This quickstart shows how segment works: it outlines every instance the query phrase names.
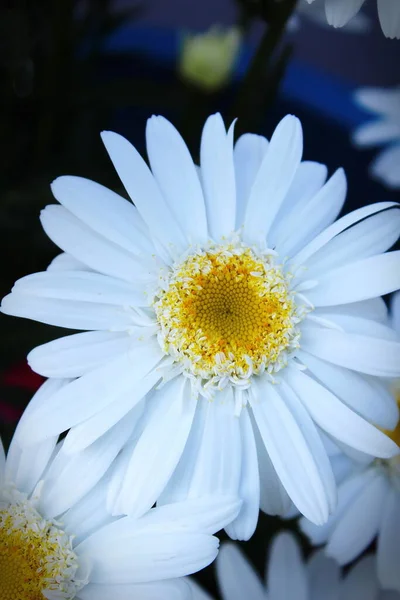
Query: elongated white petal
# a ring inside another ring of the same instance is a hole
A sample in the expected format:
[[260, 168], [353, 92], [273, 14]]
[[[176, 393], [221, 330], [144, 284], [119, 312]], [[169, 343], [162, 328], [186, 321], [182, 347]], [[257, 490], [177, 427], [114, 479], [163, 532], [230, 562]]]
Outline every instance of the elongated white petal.
[[93, 271], [89, 267], [75, 258], [69, 254], [63, 252], [55, 257], [51, 262], [47, 268], [47, 271], [51, 272], [66, 271], [75, 271], [73, 270], [82, 271]]
[[400, 377], [400, 343], [384, 339], [380, 339], [364, 335], [358, 335], [327, 328], [323, 330], [304, 326], [302, 337], [302, 349], [322, 359], [337, 365], [363, 373], [380, 377]]
[[111, 357], [119, 355], [129, 350], [132, 340], [128, 334], [120, 332], [94, 331], [74, 334], [37, 347], [28, 354], [28, 362], [32, 369], [46, 377], [78, 377], [108, 362]]
[[73, 381], [40, 404], [24, 422], [20, 435], [25, 435], [26, 443], [31, 443], [62, 432], [94, 415], [129, 391], [138, 402], [148, 392], [153, 383], [152, 377], [146, 377], [153, 369], [162, 357], [161, 351], [157, 343], [146, 342], [134, 348], [129, 352], [115, 358], [108, 363]]
[[328, 504], [326, 494], [313, 456], [308, 446], [304, 435], [294, 417], [272, 385], [261, 379], [257, 384], [257, 397], [250, 396], [251, 405], [255, 419], [265, 446], [278, 475], [292, 500], [299, 510], [315, 523], [322, 524], [328, 517]]
[[245, 212], [250, 191], [268, 147], [268, 142], [265, 137], [254, 134], [244, 134], [238, 138], [234, 148], [234, 160], [236, 183], [237, 200], [236, 213], [236, 229], [240, 228], [243, 224]]
[[101, 135], [104, 144], [118, 174], [125, 188], [148, 227], [152, 236], [159, 240], [168, 251], [173, 246], [178, 253], [184, 250], [187, 243], [185, 237], [172, 212], [162, 195], [158, 186], [145, 162], [132, 144], [118, 134], [108, 131], [103, 131]]
[[233, 156], [233, 140], [231, 135], [227, 135], [221, 115], [218, 113], [208, 118], [204, 126], [202, 134], [200, 153], [202, 180], [206, 206], [209, 234], [215, 240], [220, 240], [221, 236], [232, 234], [235, 228], [236, 206], [236, 189]]
[[291, 598], [295, 598], [299, 600], [308, 600], [308, 590], [306, 569], [301, 556], [299, 547], [293, 535], [287, 532], [282, 532], [275, 537], [272, 543], [267, 573], [267, 583], [269, 595], [273, 600], [288, 600]]
[[336, 600], [340, 597], [341, 577], [340, 568], [335, 561], [327, 557], [322, 550], [317, 552], [313, 553], [306, 566], [309, 585], [309, 596], [310, 600], [318, 600], [323, 597], [326, 600]]
[[172, 124], [162, 116], [152, 116], [147, 122], [146, 132], [147, 150], [152, 171], [163, 195], [182, 230], [191, 242], [203, 244], [207, 242], [207, 222], [203, 194], [193, 161], [185, 142]]
[[370, 166], [370, 170], [371, 176], [385, 184], [388, 188], [398, 189], [400, 186], [399, 166], [400, 162], [400, 144], [396, 144], [395, 146], [391, 146], [379, 153]]
[[347, 264], [320, 276], [316, 287], [307, 292], [307, 298], [316, 306], [330, 306], [354, 302], [380, 296], [395, 291], [400, 288], [400, 250], [388, 253], [377, 255]]
[[136, 517], [140, 516], [154, 504], [163, 490], [175, 468], [183, 452], [192, 423], [196, 405], [196, 399], [191, 397], [189, 382], [184, 378], [177, 378], [164, 386], [160, 393], [156, 393], [152, 401], [157, 405], [133, 452], [126, 471], [123, 484], [120, 493], [119, 505], [124, 514]]
[[394, 486], [388, 493], [382, 508], [382, 519], [379, 533], [377, 551], [377, 566], [378, 576], [381, 584], [384, 589], [392, 589], [400, 592], [400, 575], [398, 565], [398, 547], [400, 536], [400, 499], [398, 491]]
[[260, 502], [260, 482], [258, 466], [257, 451], [253, 430], [249, 415], [247, 410], [242, 410], [239, 418], [242, 450], [242, 461], [238, 495], [243, 502], [241, 510], [237, 518], [225, 528], [231, 539], [248, 540], [253, 534], [257, 525]]
[[400, 122], [399, 124], [393, 121], [386, 119], [382, 120], [367, 122], [356, 129], [352, 136], [352, 140], [357, 146], [364, 147], [372, 147], [376, 145], [379, 145], [394, 141], [400, 138]]
[[316, 423], [330, 435], [351, 447], [377, 457], [388, 458], [398, 454], [398, 447], [394, 442], [379, 430], [363, 419], [344, 404], [327, 389], [304, 373], [296, 369], [288, 369], [286, 376], [289, 383], [303, 403]]
[[400, 7], [399, 2], [395, 2], [392, 0], [377, 0], [378, 6], [378, 13], [380, 22], [383, 32], [388, 39], [400, 39]]
[[96, 182], [81, 177], [63, 176], [54, 180], [51, 186], [54, 197], [67, 209], [90, 228], [117, 245], [134, 254], [150, 253], [154, 251], [147, 229], [137, 210], [132, 204], [115, 193]]
[[253, 600], [265, 600], [265, 592], [263, 584], [259, 577], [244, 555], [239, 548], [233, 544], [228, 542], [222, 545], [216, 563], [216, 567], [219, 586], [223, 600], [242, 600], [247, 597]]
[[314, 375], [318, 379], [350, 408], [367, 420], [384, 429], [392, 429], [396, 426], [399, 416], [399, 411], [395, 401], [386, 385], [378, 379], [357, 373], [322, 360], [302, 350], [298, 355], [300, 359]]
[[188, 583], [182, 579], [175, 579], [170, 581], [152, 581], [148, 583], [116, 584], [98, 584], [90, 583], [83, 588], [79, 593], [78, 600], [124, 600], [137, 598], [141, 600], [190, 600], [190, 589]]
[[259, 243], [264, 241], [290, 187], [301, 160], [303, 146], [301, 125], [299, 120], [292, 115], [288, 115], [279, 123], [272, 136], [267, 150], [251, 190], [245, 215], [243, 235], [247, 241]]
[[371, 87], [367, 87], [359, 89], [355, 92], [355, 99], [358, 104], [370, 111], [378, 113], [379, 115], [391, 117], [395, 120], [400, 116], [400, 89], [398, 86], [393, 88]]
[[300, 265], [307, 261], [311, 256], [337, 235], [349, 227], [368, 216], [389, 208], [397, 206], [397, 203], [389, 202], [380, 203], [369, 205], [356, 210], [342, 217], [335, 222], [318, 235], [294, 257], [291, 262], [295, 265]]
[[344, 579], [341, 592], [342, 592], [341, 598], [344, 600], [353, 600], [356, 598], [362, 598], [366, 600], [374, 600], [382, 595], [387, 600], [396, 600], [391, 596], [391, 592], [386, 592], [380, 593], [380, 586], [377, 578], [375, 557], [372, 555], [368, 555], [361, 558], [354, 567], [353, 566]]
[[135, 258], [133, 254], [118, 246], [90, 228], [62, 206], [48, 205], [41, 213], [40, 219], [44, 230], [51, 240], [63, 250], [96, 271], [127, 281], [144, 280], [148, 279], [148, 271], [142, 262]]
[[327, 20], [329, 24], [336, 28], [346, 25], [350, 19], [356, 15], [364, 2], [364, 0], [325, 0], [325, 8]]

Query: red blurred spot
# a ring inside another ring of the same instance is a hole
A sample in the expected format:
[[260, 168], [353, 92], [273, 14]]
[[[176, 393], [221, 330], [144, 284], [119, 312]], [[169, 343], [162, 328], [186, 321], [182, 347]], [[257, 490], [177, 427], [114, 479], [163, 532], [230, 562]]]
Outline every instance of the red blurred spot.
[[7, 386], [24, 388], [35, 392], [45, 380], [43, 377], [32, 371], [28, 364], [24, 362], [14, 365], [3, 374], [0, 380], [0, 383]]

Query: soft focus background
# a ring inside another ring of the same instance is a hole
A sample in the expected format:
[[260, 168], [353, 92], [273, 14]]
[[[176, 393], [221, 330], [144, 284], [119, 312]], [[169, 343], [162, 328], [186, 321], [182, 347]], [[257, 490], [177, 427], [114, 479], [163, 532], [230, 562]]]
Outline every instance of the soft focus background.
[[[246, 83], [248, 91], [238, 93], [249, 63], [268, 25], [259, 16], [260, 5], [267, 7], [273, 21], [276, 0], [137, 0], [99, 0], [95, 1], [51, 0], [14, 0], [0, 4], [0, 157], [0, 248], [1, 262], [0, 295], [8, 293], [16, 279], [29, 273], [43, 270], [59, 251], [44, 235], [38, 218], [41, 208], [53, 201], [48, 184], [60, 174], [73, 174], [91, 178], [125, 195], [101, 144], [99, 132], [104, 129], [113, 129], [126, 136], [144, 153], [145, 120], [154, 113], [166, 115], [181, 131], [196, 158], [201, 127], [206, 115], [217, 110], [221, 111], [227, 123], [239, 115], [238, 132], [248, 130], [270, 136], [278, 120], [290, 111], [302, 119], [305, 137], [304, 157], [328, 164], [330, 173], [339, 166], [345, 167], [349, 183], [347, 211], [371, 202], [400, 199], [397, 193], [369, 179], [366, 171], [375, 151], [357, 151], [349, 141], [350, 131], [368, 117], [353, 102], [352, 93], [360, 85], [392, 86], [400, 83], [399, 42], [384, 39], [377, 20], [376, 2], [366, 2], [363, 22], [369, 31], [335, 30], [316, 23], [299, 12], [296, 24], [291, 24], [271, 55], [258, 65], [258, 80]], [[26, 353], [34, 346], [63, 335], [64, 331], [34, 322], [1, 316], [0, 379], [0, 433], [7, 442], [24, 407], [42, 379], [30, 371], [26, 363]], [[207, 93], [180, 79], [177, 67], [185, 34], [205, 30], [215, 24], [226, 26], [238, 24], [242, 27], [243, 40], [232, 78], [222, 89]], [[246, 549], [258, 569], [263, 570], [266, 541], [281, 524], [276, 520], [263, 516], [256, 534]], [[208, 571], [199, 578], [213, 590], [212, 571]], [[291, 0], [279, 0], [282, 5]], [[274, 32], [274, 22], [268, 24]]]

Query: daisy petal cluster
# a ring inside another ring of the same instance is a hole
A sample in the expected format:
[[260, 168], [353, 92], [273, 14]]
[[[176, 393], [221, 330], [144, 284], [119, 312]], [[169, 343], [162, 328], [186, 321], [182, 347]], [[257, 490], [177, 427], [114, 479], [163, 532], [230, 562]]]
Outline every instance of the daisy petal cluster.
[[398, 238], [400, 219], [398, 204], [388, 202], [366, 206], [335, 221], [346, 199], [346, 178], [341, 168], [328, 179], [325, 165], [302, 160], [303, 141], [300, 120], [289, 115], [280, 122], [269, 141], [258, 135], [243, 134], [234, 145], [234, 125], [227, 132], [219, 113], [206, 120], [201, 138], [200, 167], [196, 167], [180, 134], [164, 117], [153, 117], [148, 121], [146, 137], [150, 168], [129, 141], [112, 132], [102, 133], [103, 142], [132, 203], [95, 182], [77, 177], [60, 177], [51, 186], [59, 205], [48, 206], [40, 217], [47, 235], [64, 251], [46, 271], [21, 278], [2, 303], [2, 312], [82, 331], [36, 348], [28, 356], [33, 370], [63, 385], [49, 395], [39, 395], [21, 425], [21, 436], [28, 447], [67, 432], [62, 451], [72, 457], [81, 452], [99, 452], [106, 470], [118, 455], [117, 465], [110, 479], [106, 505], [111, 514], [139, 518], [157, 502], [158, 506], [217, 493], [241, 498], [242, 510], [225, 529], [232, 538], [249, 539], [256, 526], [259, 508], [270, 514], [284, 514], [291, 503], [314, 524], [323, 525], [336, 507], [336, 483], [321, 435], [326, 435], [342, 445], [384, 460], [397, 456], [400, 447], [380, 429], [392, 430], [398, 419], [398, 409], [383, 380], [400, 376], [400, 342], [385, 322], [386, 308], [380, 296], [400, 288], [400, 252], [384, 253]]
[[392, 88], [361, 88], [355, 94], [355, 101], [363, 108], [378, 118], [363, 124], [354, 131], [352, 137], [354, 143], [359, 147], [364, 148], [388, 145], [384, 150], [380, 151], [370, 166], [370, 175], [392, 189], [400, 189], [400, 86]]
[[[324, 555], [321, 551], [314, 553], [308, 561], [303, 560], [300, 547], [292, 533], [282, 532], [273, 539], [266, 567], [265, 582], [262, 581], [258, 574], [238, 547], [232, 543], [223, 544], [216, 561], [217, 580], [222, 600], [239, 600], [247, 597], [253, 600], [289, 600], [293, 598], [301, 600], [363, 600], [367, 597], [373, 600], [400, 600], [400, 593], [383, 591], [376, 574], [376, 559], [373, 554], [365, 557], [344, 576], [337, 563]], [[193, 600], [214, 600], [195, 582], [189, 579], [193, 592]]]
[[[366, 0], [324, 0], [325, 10], [326, 17], [328, 24], [336, 28], [342, 27], [348, 23], [358, 13], [365, 1]], [[400, 39], [400, 3], [396, 0], [377, 0], [377, 8], [381, 27], [384, 34], [388, 39]], [[316, 0], [306, 0], [310, 4]], [[321, 4], [323, 0], [318, 0]]]
[[[103, 459], [100, 453], [83, 451], [71, 457], [65, 451], [63, 443], [52, 437], [27, 448], [21, 443], [20, 432], [24, 422], [23, 415], [6, 458], [0, 442], [0, 542], [1, 598], [5, 600], [71, 600], [128, 599], [153, 600], [158, 597], [173, 600], [190, 599], [190, 589], [181, 577], [204, 567], [214, 560], [218, 550], [218, 540], [212, 534], [234, 518], [241, 506], [237, 498], [215, 496], [152, 509], [140, 518], [114, 518], [105, 510], [110, 472], [101, 477]], [[51, 382], [42, 389], [42, 397], [50, 392]]]

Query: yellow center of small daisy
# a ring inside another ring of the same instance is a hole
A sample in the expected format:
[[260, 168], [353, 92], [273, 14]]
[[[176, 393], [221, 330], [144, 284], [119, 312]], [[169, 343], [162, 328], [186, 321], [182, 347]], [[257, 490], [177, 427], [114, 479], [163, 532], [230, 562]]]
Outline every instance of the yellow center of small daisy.
[[10, 492], [12, 498], [4, 502], [4, 489], [0, 499], [0, 600], [42, 600], [54, 592], [57, 598], [69, 600], [75, 597], [76, 593], [86, 582], [78, 582], [75, 578], [75, 574], [78, 568], [77, 558], [72, 549], [70, 539], [62, 530], [58, 528], [55, 522], [44, 519], [24, 496], [15, 491]]
[[161, 332], [159, 337], [164, 350], [181, 363], [187, 372], [202, 379], [217, 381], [227, 379], [234, 383], [243, 383], [253, 374], [259, 374], [266, 370], [272, 374], [286, 364], [288, 353], [298, 347], [299, 332], [296, 325], [300, 320], [288, 279], [280, 265], [276, 265], [273, 254], [258, 255], [251, 249], [242, 245], [227, 244], [226, 246], [215, 246], [191, 255], [174, 268], [164, 289], [157, 293], [157, 299], [154, 305]]
[[[399, 420], [396, 427], [392, 430], [384, 430], [384, 433], [389, 437], [400, 447], [400, 420]], [[398, 390], [397, 389], [395, 395], [397, 404], [400, 409], [400, 391]]]

